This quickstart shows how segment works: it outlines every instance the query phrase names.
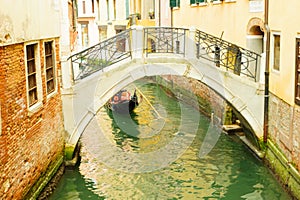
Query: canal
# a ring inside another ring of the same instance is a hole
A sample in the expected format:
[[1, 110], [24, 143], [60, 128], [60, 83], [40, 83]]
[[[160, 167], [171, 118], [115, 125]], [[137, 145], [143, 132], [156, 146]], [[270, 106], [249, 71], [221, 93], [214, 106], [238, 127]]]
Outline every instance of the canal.
[[50, 199], [83, 199], [207, 199], [225, 199], [286, 200], [290, 198], [263, 163], [252, 154], [236, 136], [229, 136], [221, 132], [220, 128], [212, 124], [210, 119], [204, 116], [192, 107], [181, 102], [165, 93], [158, 84], [145, 81], [140, 81], [128, 87], [132, 91], [136, 85], [143, 93], [144, 97], [134, 114], [120, 115], [102, 108], [97, 114], [85, 131], [81, 138], [81, 161], [74, 170], [66, 170]]

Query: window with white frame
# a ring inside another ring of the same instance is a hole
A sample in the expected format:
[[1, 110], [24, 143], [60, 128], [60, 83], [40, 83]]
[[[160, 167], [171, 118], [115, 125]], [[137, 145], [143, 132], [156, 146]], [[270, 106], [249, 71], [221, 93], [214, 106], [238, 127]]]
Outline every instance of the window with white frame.
[[27, 65], [27, 78], [28, 94], [29, 106], [31, 106], [38, 102], [38, 98], [37, 79], [36, 60], [35, 51], [37, 44], [26, 45], [26, 55], [27, 61], [26, 59]]
[[46, 82], [46, 90], [47, 94], [49, 94], [55, 91], [55, 83], [56, 85], [55, 78], [55, 60], [53, 46], [53, 41], [49, 41], [44, 43], [45, 51], [45, 58]]
[[28, 103], [29, 107], [35, 106], [38, 102], [42, 100], [41, 73], [40, 68], [39, 57], [40, 59], [38, 52], [39, 52], [37, 43], [33, 44], [26, 45], [26, 57], [25, 55], [26, 61], [26, 69], [27, 87]]
[[274, 34], [273, 35], [273, 52], [272, 50], [273, 54], [272, 59], [273, 60], [272, 65], [273, 63], [273, 68], [274, 70], [279, 71], [280, 69], [280, 34], [276, 34], [278, 33]]

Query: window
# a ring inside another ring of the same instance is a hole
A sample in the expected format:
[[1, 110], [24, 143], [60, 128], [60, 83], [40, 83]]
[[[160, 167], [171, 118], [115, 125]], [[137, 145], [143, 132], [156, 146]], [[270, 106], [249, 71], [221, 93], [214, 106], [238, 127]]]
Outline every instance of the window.
[[180, 7], [180, 0], [170, 0], [170, 7], [172, 8], [176, 7]]
[[47, 94], [48, 94], [52, 93], [55, 89], [55, 77], [54, 56], [53, 47], [53, 43], [52, 41], [50, 42], [45, 42], [45, 58], [46, 76], [46, 90]]
[[94, 0], [92, 0], [92, 13], [95, 13], [95, 9]]
[[300, 38], [296, 39], [296, 62], [295, 73], [296, 71], [295, 76], [295, 103], [299, 105], [300, 105]]
[[85, 3], [87, 2], [83, 1], [82, 2], [83, 15], [84, 14], [86, 13], [86, 4]]
[[207, 0], [190, 0], [190, 4], [194, 4], [207, 2], [205, 1]]
[[107, 12], [107, 20], [110, 20], [110, 14], [109, 9], [110, 5], [109, 4], [109, 0], [106, 0]]
[[37, 45], [35, 44], [31, 44], [33, 45], [27, 45], [26, 48], [26, 53], [27, 71], [27, 78], [28, 94], [29, 106], [31, 106], [38, 102], [37, 78], [36, 61], [35, 50]]
[[114, 17], [114, 20], [116, 20], [116, 0], [113, 1]]
[[279, 71], [280, 69], [280, 35], [274, 34], [273, 37], [274, 40], [273, 41], [274, 46], [273, 53], [273, 69]]

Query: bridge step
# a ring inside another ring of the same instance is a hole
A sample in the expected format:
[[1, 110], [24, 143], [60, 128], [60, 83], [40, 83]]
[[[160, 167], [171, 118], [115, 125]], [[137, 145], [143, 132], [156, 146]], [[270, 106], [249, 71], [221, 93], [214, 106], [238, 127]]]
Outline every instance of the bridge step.
[[237, 124], [232, 124], [230, 125], [223, 125], [223, 130], [229, 134], [229, 135], [236, 134], [234, 133], [239, 132], [243, 130], [241, 126]]

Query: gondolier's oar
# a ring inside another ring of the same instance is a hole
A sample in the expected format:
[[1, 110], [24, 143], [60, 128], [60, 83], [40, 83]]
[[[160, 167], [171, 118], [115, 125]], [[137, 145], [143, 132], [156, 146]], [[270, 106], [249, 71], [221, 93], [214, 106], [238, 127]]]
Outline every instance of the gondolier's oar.
[[163, 118], [161, 116], [155, 108], [151, 103], [141, 91], [135, 86], [135, 88], [143, 97], [151, 107], [157, 115], [159, 118]]

